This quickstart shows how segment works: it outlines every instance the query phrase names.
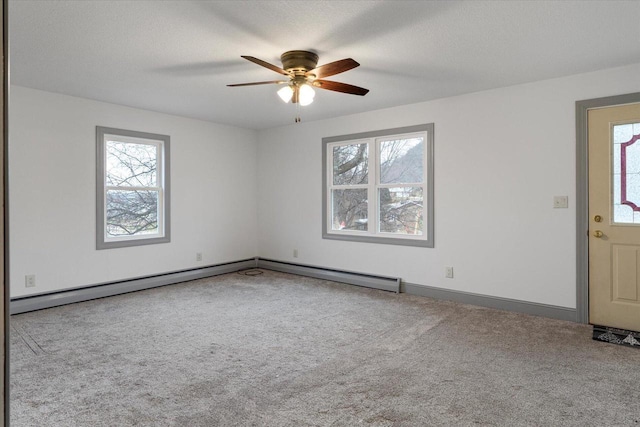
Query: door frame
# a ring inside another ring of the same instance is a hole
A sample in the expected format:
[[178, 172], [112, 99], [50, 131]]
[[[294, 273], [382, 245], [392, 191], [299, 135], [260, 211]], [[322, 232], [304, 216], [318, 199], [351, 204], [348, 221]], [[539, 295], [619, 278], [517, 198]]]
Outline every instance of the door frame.
[[576, 101], [576, 242], [576, 322], [589, 324], [589, 245], [588, 241], [589, 215], [588, 205], [589, 199], [588, 172], [588, 111], [592, 109], [603, 108], [635, 103], [640, 103], [640, 92], [628, 94]]
[[2, 400], [0, 404], [0, 425], [9, 426], [10, 420], [10, 380], [9, 376], [10, 370], [10, 335], [9, 328], [10, 324], [9, 309], [10, 300], [9, 281], [9, 252], [8, 237], [9, 233], [8, 208], [8, 111], [9, 89], [9, 66], [8, 13], [9, 5], [7, 0], [2, 0], [0, 7], [0, 37], [1, 63], [0, 78], [1, 82], [0, 113], [0, 145], [1, 171], [0, 176], [2, 192], [0, 216], [2, 240], [0, 248], [0, 260], [2, 267], [0, 290], [0, 297], [2, 306], [0, 324], [2, 340], [2, 353], [1, 357], [2, 363]]

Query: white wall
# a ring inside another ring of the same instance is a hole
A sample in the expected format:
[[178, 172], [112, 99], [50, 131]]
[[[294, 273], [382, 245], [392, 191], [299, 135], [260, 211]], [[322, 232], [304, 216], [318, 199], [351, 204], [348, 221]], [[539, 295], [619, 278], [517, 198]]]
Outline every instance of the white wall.
[[[411, 283], [574, 308], [575, 298], [575, 101], [640, 91], [640, 64], [631, 66], [476, 93], [329, 120], [299, 124], [257, 132], [14, 86], [10, 95], [9, 179], [11, 296], [16, 297], [184, 269], [259, 256], [267, 258], [400, 277]], [[321, 139], [325, 137], [417, 124], [435, 122], [435, 249], [323, 240], [321, 236]], [[108, 126], [170, 135], [172, 158], [172, 243], [97, 251], [95, 247], [95, 125]], [[552, 209], [553, 195], [569, 195], [570, 209]], [[23, 276], [36, 274], [37, 287], [25, 289]], [[444, 266], [454, 266], [455, 279], [444, 279]], [[204, 262], [195, 262], [195, 252], [203, 252]], [[299, 250], [299, 258], [293, 258], [293, 248]]]
[[[261, 132], [258, 148], [259, 168], [259, 257], [399, 277], [410, 283], [572, 308], [576, 307], [575, 164], [575, 101], [640, 91], [640, 64], [631, 66], [493, 90], [317, 122], [303, 123]], [[325, 137], [425, 123], [435, 122], [435, 249], [325, 240], [321, 239], [321, 139]], [[553, 209], [553, 195], [569, 195], [569, 209]], [[444, 279], [444, 266], [454, 266], [455, 279]], [[299, 249], [299, 258], [293, 259], [293, 248]]]
[[[10, 95], [9, 175], [11, 296], [15, 297], [185, 269], [248, 258], [256, 256], [257, 204], [257, 181], [256, 132], [163, 114], [13, 86]], [[95, 125], [171, 135], [171, 208], [172, 230], [171, 243], [136, 247], [102, 250], [95, 250]], [[24, 277], [35, 273], [37, 287], [25, 288]], [[196, 262], [196, 252], [203, 252], [203, 262]]]

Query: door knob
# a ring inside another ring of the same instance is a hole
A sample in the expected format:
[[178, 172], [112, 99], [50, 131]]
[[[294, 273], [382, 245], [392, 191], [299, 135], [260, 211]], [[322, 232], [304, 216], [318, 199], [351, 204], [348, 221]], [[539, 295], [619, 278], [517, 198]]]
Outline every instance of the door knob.
[[595, 236], [593, 237], [599, 238], [603, 237], [603, 232], [600, 230], [595, 230], [593, 235]]

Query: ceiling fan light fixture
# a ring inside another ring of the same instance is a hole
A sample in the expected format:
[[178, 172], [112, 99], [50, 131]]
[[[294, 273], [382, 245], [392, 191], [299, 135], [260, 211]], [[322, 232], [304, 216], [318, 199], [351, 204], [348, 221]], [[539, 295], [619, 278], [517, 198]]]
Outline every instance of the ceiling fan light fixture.
[[301, 106], [306, 106], [312, 103], [315, 96], [315, 92], [311, 86], [307, 84], [304, 84], [299, 87], [299, 102]]
[[290, 102], [293, 96], [294, 92], [293, 88], [289, 85], [282, 87], [277, 93], [280, 98], [286, 103]]
[[[287, 77], [288, 80], [280, 80], [233, 84], [227, 86], [234, 87], [273, 84], [287, 84], [277, 91], [279, 97], [286, 103], [290, 102], [297, 105], [299, 113], [299, 107], [309, 105], [313, 102], [315, 95], [314, 86], [325, 90], [363, 96], [367, 94], [369, 90], [361, 87], [334, 81], [324, 80], [324, 78], [345, 72], [361, 65], [351, 58], [347, 58], [318, 66], [318, 54], [308, 51], [297, 50], [285, 52], [281, 56], [282, 68], [252, 56], [243, 55], [242, 58]], [[298, 114], [295, 121], [300, 123], [300, 118]]]

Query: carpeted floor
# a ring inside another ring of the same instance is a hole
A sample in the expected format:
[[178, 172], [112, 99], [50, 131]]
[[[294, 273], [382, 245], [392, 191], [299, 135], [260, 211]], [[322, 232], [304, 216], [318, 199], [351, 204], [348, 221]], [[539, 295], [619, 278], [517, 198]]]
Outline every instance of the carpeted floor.
[[13, 316], [11, 320], [11, 426], [456, 426], [479, 425], [516, 426], [638, 426], [640, 421], [640, 350], [592, 341], [589, 326], [364, 288], [267, 271], [254, 277], [235, 273], [146, 291]]

